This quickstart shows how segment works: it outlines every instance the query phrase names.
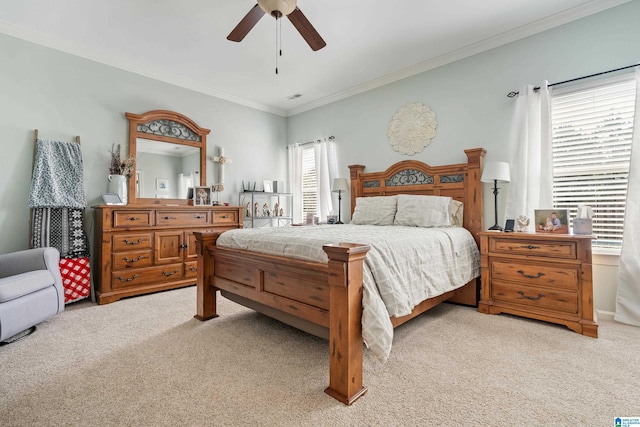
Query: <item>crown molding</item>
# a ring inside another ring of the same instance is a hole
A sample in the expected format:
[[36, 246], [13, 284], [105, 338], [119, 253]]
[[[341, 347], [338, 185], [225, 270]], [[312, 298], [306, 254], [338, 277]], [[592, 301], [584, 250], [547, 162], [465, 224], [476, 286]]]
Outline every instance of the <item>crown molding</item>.
[[632, 0], [592, 0], [585, 4], [487, 39], [478, 42], [454, 51], [386, 75], [354, 87], [288, 110], [266, 105], [227, 93], [184, 77], [164, 72], [154, 68], [144, 67], [116, 57], [105, 55], [72, 42], [65, 41], [0, 20], [0, 32], [7, 35], [86, 59], [207, 95], [248, 107], [285, 117], [290, 117], [361, 93], [410, 77], [520, 39], [533, 35], [631, 1]]
[[176, 86], [191, 90], [255, 109], [282, 116], [286, 116], [285, 110], [265, 105], [218, 90], [189, 79], [159, 70], [141, 66], [119, 58], [103, 54], [75, 43], [58, 39], [0, 20], [0, 32], [13, 37], [56, 50], [136, 74]]
[[583, 5], [572, 8], [560, 13], [517, 28], [472, 44], [451, 52], [384, 76], [306, 104], [287, 110], [287, 117], [293, 116], [385, 85], [401, 80], [486, 51], [542, 32], [629, 2], [630, 0], [593, 0]]

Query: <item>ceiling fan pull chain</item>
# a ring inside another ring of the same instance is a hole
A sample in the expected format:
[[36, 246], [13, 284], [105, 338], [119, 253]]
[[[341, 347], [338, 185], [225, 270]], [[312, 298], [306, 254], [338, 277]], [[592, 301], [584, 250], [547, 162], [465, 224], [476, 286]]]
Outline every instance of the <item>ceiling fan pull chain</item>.
[[277, 76], [278, 72], [278, 53], [279, 49], [278, 30], [278, 25], [279, 21], [277, 15], [276, 18], [276, 26], [275, 28], [276, 32], [275, 36], [276, 46], [276, 52], [275, 63], [276, 61], [275, 73]]
[[279, 56], [282, 56], [282, 44], [281, 27], [282, 23], [281, 25], [282, 20], [280, 19], [277, 20], [278, 26], [278, 36], [279, 52]]

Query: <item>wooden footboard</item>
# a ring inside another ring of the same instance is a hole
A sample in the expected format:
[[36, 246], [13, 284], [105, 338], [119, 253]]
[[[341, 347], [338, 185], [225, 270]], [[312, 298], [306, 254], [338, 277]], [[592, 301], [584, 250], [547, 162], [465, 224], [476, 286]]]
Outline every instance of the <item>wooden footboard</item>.
[[217, 317], [216, 299], [218, 290], [224, 291], [322, 327], [328, 328], [330, 347], [330, 377], [329, 386], [325, 392], [348, 406], [367, 392], [362, 383], [363, 343], [361, 323], [363, 283], [363, 262], [370, 246], [346, 243], [323, 246], [329, 258], [328, 264], [316, 263], [218, 247], [216, 243], [219, 233], [196, 233], [198, 260], [197, 313], [194, 317], [200, 320], [206, 320]]

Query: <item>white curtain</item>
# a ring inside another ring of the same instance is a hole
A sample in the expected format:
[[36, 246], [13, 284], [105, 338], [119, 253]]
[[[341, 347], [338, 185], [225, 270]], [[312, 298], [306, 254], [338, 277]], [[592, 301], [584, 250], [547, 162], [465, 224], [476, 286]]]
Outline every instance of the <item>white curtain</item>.
[[293, 215], [293, 223], [302, 223], [302, 210], [300, 205], [302, 202], [302, 156], [303, 148], [298, 144], [292, 144], [288, 146], [288, 159], [289, 185], [290, 191], [293, 196], [293, 204], [292, 209]]
[[640, 68], [636, 68], [636, 100], [632, 146], [625, 213], [623, 239], [619, 268], [619, 274], [615, 320], [640, 327], [640, 240], [637, 236], [640, 236], [640, 195]]
[[331, 192], [331, 186], [334, 178], [337, 177], [337, 163], [335, 149], [335, 143], [330, 140], [317, 143], [314, 147], [315, 151], [315, 161], [317, 177], [318, 198], [317, 213], [321, 221], [325, 220], [329, 214], [333, 212], [333, 206]]
[[530, 224], [531, 232], [534, 224], [533, 218], [535, 209], [548, 209], [553, 207], [553, 179], [549, 89], [546, 81], [539, 85], [540, 90], [534, 91], [534, 86], [529, 85], [520, 89], [515, 108], [512, 124], [512, 129], [510, 141], [510, 163], [511, 181], [508, 188], [505, 214], [505, 218], [517, 218], [521, 215], [525, 215], [531, 219]]

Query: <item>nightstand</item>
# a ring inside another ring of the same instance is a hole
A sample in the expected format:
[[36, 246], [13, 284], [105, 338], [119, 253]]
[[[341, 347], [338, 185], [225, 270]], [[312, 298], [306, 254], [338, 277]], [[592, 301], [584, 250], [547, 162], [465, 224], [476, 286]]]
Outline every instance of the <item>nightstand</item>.
[[481, 299], [478, 305], [479, 312], [490, 314], [506, 313], [564, 325], [577, 333], [596, 338], [598, 325], [593, 305], [591, 240], [593, 236], [564, 234], [479, 232], [481, 256]]

